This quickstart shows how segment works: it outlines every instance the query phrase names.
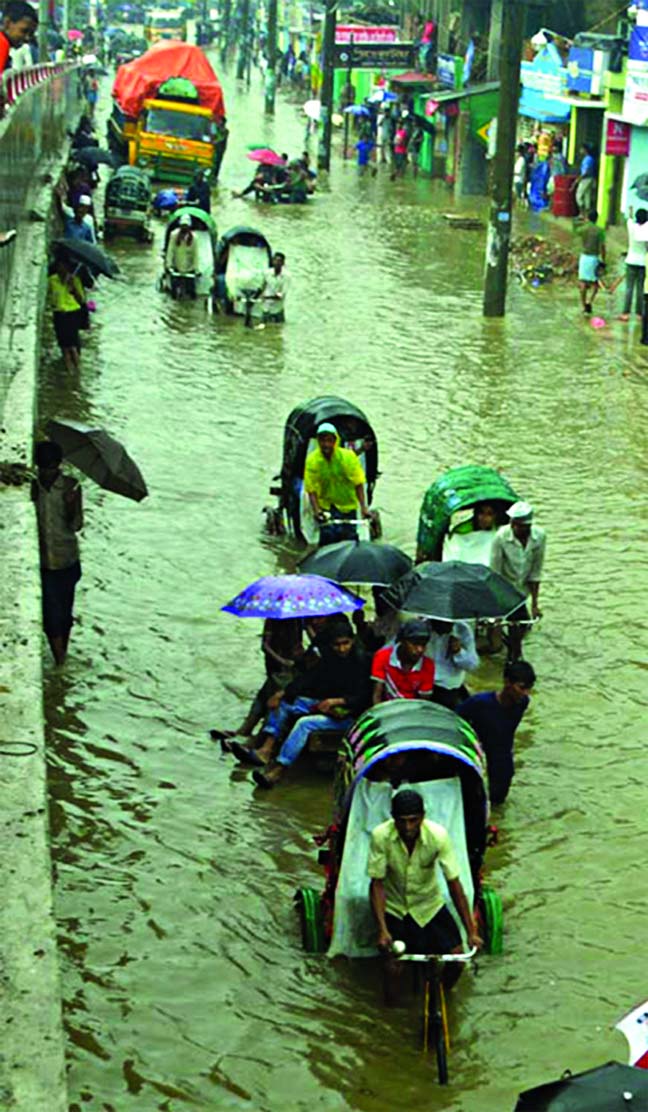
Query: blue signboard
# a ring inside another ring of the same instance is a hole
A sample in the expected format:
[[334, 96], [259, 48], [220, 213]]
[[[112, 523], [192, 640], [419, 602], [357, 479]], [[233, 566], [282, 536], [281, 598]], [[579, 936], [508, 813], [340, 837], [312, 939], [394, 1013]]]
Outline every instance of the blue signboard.
[[648, 27], [644, 26], [635, 26], [632, 30], [629, 42], [628, 56], [629, 60], [639, 62], [648, 63]]
[[567, 87], [570, 91], [582, 93], [590, 93], [592, 89], [594, 57], [593, 48], [577, 46], [570, 46], [567, 64]]
[[556, 98], [567, 95], [567, 69], [562, 63], [562, 59], [554, 44], [550, 43], [539, 51], [533, 62], [523, 62], [521, 68], [522, 91], [519, 106], [519, 114], [544, 122], [565, 122], [569, 117], [571, 107]]
[[440, 85], [444, 87], [454, 89], [456, 86], [456, 60], [454, 55], [439, 53], [437, 60], [437, 79]]

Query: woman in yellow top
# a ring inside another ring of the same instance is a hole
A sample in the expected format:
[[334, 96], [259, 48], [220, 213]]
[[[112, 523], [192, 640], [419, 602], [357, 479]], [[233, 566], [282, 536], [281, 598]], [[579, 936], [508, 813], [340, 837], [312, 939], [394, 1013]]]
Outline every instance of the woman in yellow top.
[[316, 434], [318, 446], [307, 456], [305, 468], [304, 486], [316, 518], [320, 524], [320, 546], [348, 539], [357, 539], [357, 531], [354, 525], [341, 525], [336, 523], [347, 520], [355, 520], [359, 512], [364, 519], [370, 517], [365, 494], [365, 473], [355, 452], [341, 447], [339, 435], [333, 424], [326, 422], [318, 427]]
[[80, 345], [79, 330], [83, 325], [87, 308], [84, 288], [79, 277], [74, 275], [64, 256], [57, 256], [55, 263], [55, 270], [48, 280], [48, 291], [53, 310], [53, 317], [55, 333], [65, 361], [66, 370], [78, 369], [80, 356]]

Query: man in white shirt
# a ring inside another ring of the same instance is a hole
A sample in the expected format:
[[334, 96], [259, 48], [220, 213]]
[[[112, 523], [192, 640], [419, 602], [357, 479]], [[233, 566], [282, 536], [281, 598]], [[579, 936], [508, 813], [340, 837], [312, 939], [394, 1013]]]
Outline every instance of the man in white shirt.
[[272, 266], [266, 273], [261, 294], [264, 320], [280, 323], [285, 320], [284, 307], [288, 275], [284, 269], [285, 255], [281, 252], [277, 252], [273, 255]]
[[626, 255], [625, 278], [625, 298], [623, 310], [619, 317], [621, 321], [629, 321], [634, 293], [635, 305], [635, 311], [638, 317], [642, 317], [643, 307], [647, 241], [648, 235], [648, 211], [642, 208], [638, 209], [634, 218], [632, 207], [627, 220], [628, 250]]
[[[541, 616], [538, 600], [546, 543], [545, 530], [533, 524], [533, 507], [527, 502], [517, 501], [507, 509], [510, 524], [498, 528], [491, 552], [490, 566], [531, 599], [531, 615], [534, 620]], [[513, 627], [510, 632], [509, 659], [514, 660], [519, 659], [522, 636], [520, 629]], [[509, 621], [518, 622], [530, 620], [526, 605], [522, 605], [509, 616]]]
[[453, 709], [470, 695], [464, 683], [466, 671], [474, 671], [479, 666], [479, 658], [476, 648], [474, 634], [469, 624], [464, 621], [451, 622], [432, 619], [427, 622], [430, 632], [430, 637], [426, 650], [426, 655], [430, 656], [435, 665], [434, 687], [431, 701]]

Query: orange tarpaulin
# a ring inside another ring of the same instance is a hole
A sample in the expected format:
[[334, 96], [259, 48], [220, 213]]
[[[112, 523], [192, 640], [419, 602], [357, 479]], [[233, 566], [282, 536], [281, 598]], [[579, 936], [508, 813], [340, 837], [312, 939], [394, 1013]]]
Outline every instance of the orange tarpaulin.
[[113, 87], [112, 93], [125, 115], [131, 117], [138, 116], [145, 99], [154, 97], [160, 85], [169, 78], [182, 77], [192, 82], [199, 94], [201, 106], [210, 108], [215, 119], [221, 119], [226, 115], [221, 85], [203, 51], [199, 47], [175, 40], [162, 40], [141, 56], [133, 61], [119, 67]]

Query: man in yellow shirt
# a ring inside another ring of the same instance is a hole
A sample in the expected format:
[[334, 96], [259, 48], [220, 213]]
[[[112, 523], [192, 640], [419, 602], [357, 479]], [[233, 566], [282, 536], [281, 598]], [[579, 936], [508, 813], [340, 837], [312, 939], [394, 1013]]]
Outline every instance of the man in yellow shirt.
[[318, 446], [306, 458], [304, 486], [316, 518], [320, 524], [320, 546], [348, 539], [357, 539], [356, 526], [337, 524], [346, 521], [355, 521], [359, 514], [364, 518], [370, 518], [370, 512], [367, 506], [365, 490], [365, 473], [355, 452], [341, 447], [339, 435], [333, 423], [325, 422], [318, 427], [316, 434]]
[[[392, 818], [376, 827], [371, 834], [368, 868], [371, 906], [378, 925], [378, 949], [388, 953], [394, 940], [403, 941], [409, 953], [461, 953], [462, 941], [455, 921], [446, 905], [438, 882], [436, 866], [441, 865], [449, 892], [466, 932], [469, 947], [481, 947], [481, 939], [459, 876], [459, 868], [450, 837], [443, 826], [425, 819], [423, 797], [415, 790], [403, 789], [392, 798]], [[394, 987], [387, 984], [387, 992]]]

